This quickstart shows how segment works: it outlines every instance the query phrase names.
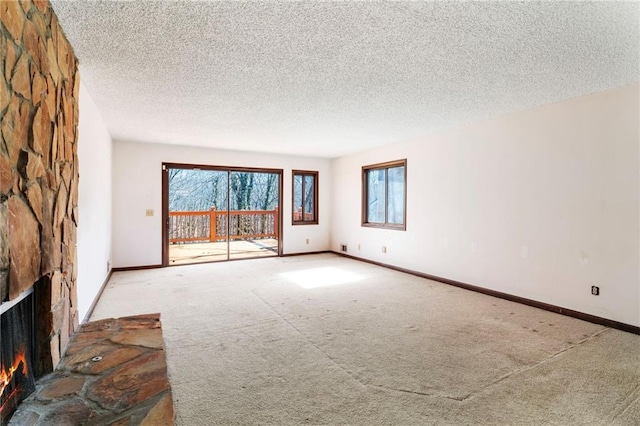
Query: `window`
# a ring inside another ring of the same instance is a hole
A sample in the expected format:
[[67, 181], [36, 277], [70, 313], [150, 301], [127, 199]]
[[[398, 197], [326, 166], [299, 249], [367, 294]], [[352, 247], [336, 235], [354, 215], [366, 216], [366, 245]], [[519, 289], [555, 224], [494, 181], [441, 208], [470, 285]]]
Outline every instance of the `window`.
[[314, 171], [305, 171], [293, 170], [293, 187], [292, 196], [293, 200], [292, 207], [292, 225], [318, 224], [318, 172]]
[[366, 226], [406, 230], [406, 159], [396, 161], [372, 165], [363, 167], [363, 194], [362, 225]]

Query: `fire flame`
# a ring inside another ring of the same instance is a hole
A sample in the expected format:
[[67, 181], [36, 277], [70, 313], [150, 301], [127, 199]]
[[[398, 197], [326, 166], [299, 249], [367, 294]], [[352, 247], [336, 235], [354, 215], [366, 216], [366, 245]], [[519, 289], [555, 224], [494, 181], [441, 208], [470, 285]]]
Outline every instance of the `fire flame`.
[[0, 364], [0, 396], [4, 393], [5, 388], [9, 385], [12, 379], [15, 372], [20, 368], [20, 364], [22, 363], [22, 371], [25, 376], [29, 375], [28, 374], [28, 369], [26, 355], [24, 350], [21, 350], [16, 356], [12, 365], [7, 368]]

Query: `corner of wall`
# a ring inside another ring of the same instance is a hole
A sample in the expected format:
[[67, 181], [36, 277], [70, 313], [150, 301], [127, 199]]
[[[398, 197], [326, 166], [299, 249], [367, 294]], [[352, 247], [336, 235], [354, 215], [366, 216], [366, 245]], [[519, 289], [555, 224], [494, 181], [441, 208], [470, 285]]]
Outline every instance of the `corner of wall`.
[[111, 269], [112, 233], [112, 149], [113, 142], [102, 116], [85, 85], [80, 84], [80, 110], [78, 152], [80, 164], [79, 205], [80, 219], [78, 229], [78, 299], [80, 318], [85, 318], [98, 297]]

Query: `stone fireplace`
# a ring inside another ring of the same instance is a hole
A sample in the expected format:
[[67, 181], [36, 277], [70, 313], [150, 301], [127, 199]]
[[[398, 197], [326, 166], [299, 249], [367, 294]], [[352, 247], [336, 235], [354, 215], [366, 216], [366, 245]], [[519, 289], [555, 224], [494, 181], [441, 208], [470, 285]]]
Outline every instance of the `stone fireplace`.
[[[0, 308], [3, 331], [0, 340], [3, 348], [22, 344], [10, 341], [20, 334], [11, 324], [9, 305], [17, 305], [17, 299], [28, 298], [34, 326], [27, 332], [33, 334], [28, 370], [36, 378], [51, 371], [58, 363], [72, 333], [79, 327], [76, 293], [76, 242], [78, 183], [77, 139], [79, 75], [75, 56], [47, 0], [0, 1]], [[0, 374], [11, 369], [9, 365], [0, 365]]]

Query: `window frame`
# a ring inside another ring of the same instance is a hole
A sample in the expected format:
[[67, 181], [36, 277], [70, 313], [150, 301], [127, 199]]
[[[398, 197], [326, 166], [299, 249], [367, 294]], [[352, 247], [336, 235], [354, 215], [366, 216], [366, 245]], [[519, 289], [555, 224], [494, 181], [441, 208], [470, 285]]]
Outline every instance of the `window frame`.
[[[364, 227], [379, 228], [406, 231], [407, 213], [407, 159], [402, 159], [393, 161], [386, 162], [368, 165], [362, 167], [362, 208], [361, 225]], [[384, 208], [385, 214], [384, 222], [368, 222], [368, 194], [369, 190], [368, 185], [368, 176], [369, 172], [375, 170], [385, 170], [385, 204]], [[402, 224], [388, 223], [388, 170], [397, 167], [404, 167], [404, 180], [403, 203], [404, 203]]]
[[[318, 206], [319, 190], [319, 171], [299, 170], [292, 170], [292, 198], [291, 213], [292, 225], [317, 225], [319, 222], [319, 218], [318, 214], [319, 210]], [[304, 207], [306, 199], [305, 192], [305, 181], [307, 176], [311, 176], [314, 182], [313, 191], [313, 220], [305, 220], [304, 215]], [[302, 176], [302, 220], [296, 220], [295, 213], [295, 180], [296, 176]]]

